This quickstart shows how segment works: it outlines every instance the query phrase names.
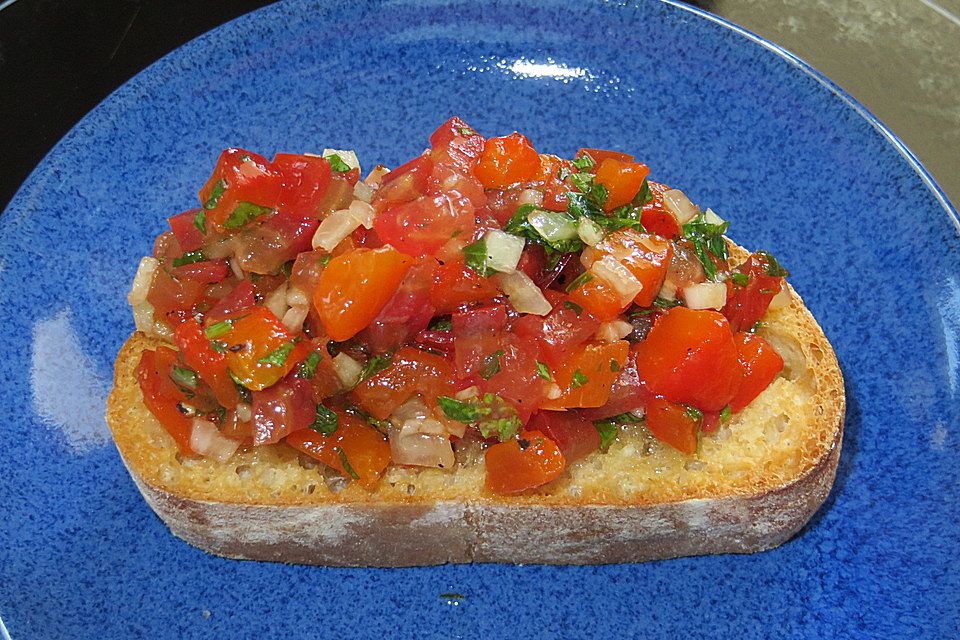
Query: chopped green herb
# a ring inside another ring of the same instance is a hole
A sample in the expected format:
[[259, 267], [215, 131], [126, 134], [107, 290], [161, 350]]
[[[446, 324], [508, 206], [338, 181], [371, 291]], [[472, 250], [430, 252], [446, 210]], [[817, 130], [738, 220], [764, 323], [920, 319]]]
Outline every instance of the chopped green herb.
[[[219, 179], [215, 184], [208, 199], [203, 204], [203, 208], [206, 210], [210, 210], [215, 209], [226, 188], [227, 184], [224, 179]], [[201, 229], [201, 231], [206, 232]]]
[[625, 412], [605, 419], [612, 421], [618, 424], [634, 424], [642, 422], [644, 420], [630, 412]]
[[757, 254], [767, 262], [766, 275], [774, 277], [785, 277], [789, 276], [789, 272], [782, 266], [772, 254], [766, 251], [758, 251]]
[[459, 126], [457, 128], [460, 135], [467, 137], [471, 136], [478, 135], [476, 131], [475, 131], [469, 127], [465, 126]]
[[578, 369], [574, 371], [572, 378], [571, 385], [572, 388], [578, 388], [583, 386], [589, 382], [589, 378]]
[[220, 321], [205, 328], [204, 333], [208, 339], [212, 340], [225, 334], [233, 328], [234, 319], [225, 319], [227, 320]]
[[318, 264], [322, 266], [326, 266], [330, 261], [332, 258], [332, 256], [328, 254], [326, 255], [320, 256], [317, 260]]
[[730, 405], [726, 405], [720, 412], [719, 416], [721, 423], [726, 423], [731, 418], [732, 414], [732, 409]]
[[750, 278], [748, 274], [736, 272], [730, 275], [730, 280], [735, 284], [742, 287], [749, 284]]
[[269, 207], [265, 207], [248, 202], [243, 201], [238, 203], [227, 219], [224, 223], [224, 227], [228, 229], [238, 229], [244, 226], [256, 218], [269, 213], [273, 210]]
[[701, 213], [683, 226], [682, 231], [683, 236], [692, 242], [693, 248], [703, 267], [705, 275], [709, 280], [713, 280], [717, 273], [717, 267], [713, 259], [726, 260], [728, 256], [727, 244], [723, 236], [729, 226], [729, 221], [716, 224], [707, 221], [705, 214]]
[[346, 473], [354, 480], [359, 480], [360, 478], [359, 474], [354, 469], [350, 463], [344, 450], [340, 447], [336, 447], [338, 458]]
[[537, 360], [536, 365], [537, 371], [539, 376], [544, 379], [549, 381], [553, 381], [553, 377], [547, 364]]
[[211, 340], [210, 345], [213, 350], [218, 353], [225, 353], [227, 350], [227, 345], [225, 342], [218, 340]]
[[192, 390], [196, 388], [198, 384], [198, 375], [192, 370], [174, 365], [171, 370], [170, 377], [178, 386], [187, 388]]
[[274, 351], [263, 357], [258, 360], [259, 363], [274, 366], [280, 367], [284, 366], [289, 356], [295, 345], [295, 341], [288, 341], [280, 346]]
[[173, 267], [177, 267], [198, 262], [205, 261], [206, 257], [202, 251], [197, 250], [195, 251], [187, 252], [177, 258], [173, 259], [172, 263]]
[[313, 378], [316, 373], [317, 367], [322, 358], [322, 356], [317, 352], [311, 352], [301, 364], [296, 375], [296, 377], [303, 379]]
[[600, 420], [593, 423], [600, 437], [600, 450], [605, 453], [609, 450], [609, 448], [618, 435], [619, 429], [618, 425], [610, 419], [605, 420]]
[[249, 404], [252, 402], [252, 396], [250, 391], [244, 384], [240, 378], [231, 370], [227, 369], [228, 374], [235, 385], [242, 402]]
[[654, 306], [663, 309], [667, 309], [679, 306], [681, 306], [681, 302], [677, 300], [671, 300], [664, 298], [658, 296], [653, 303]]
[[481, 397], [473, 398], [467, 401], [460, 401], [443, 395], [437, 398], [438, 405], [448, 418], [467, 424], [475, 424], [477, 428], [483, 437], [490, 437], [496, 435], [502, 442], [511, 438], [518, 432], [522, 425], [515, 409], [499, 396], [488, 393]]
[[688, 406], [685, 411], [685, 415], [690, 419], [698, 423], [698, 424], [702, 424], [704, 417], [702, 411], [694, 407]]
[[293, 265], [294, 265], [294, 259], [286, 262], [281, 265], [281, 272], [285, 277], [289, 279], [291, 277]]
[[653, 198], [653, 194], [650, 188], [648, 180], [645, 178], [637, 195], [633, 200], [633, 204], [639, 206], [652, 202]]
[[583, 311], [583, 307], [580, 305], [569, 300], [564, 301], [564, 307], [573, 311], [579, 317]]
[[217, 423], [222, 424], [226, 417], [226, 412], [227, 414], [225, 407], [219, 406], [215, 412], [214, 418]]
[[486, 277], [493, 274], [494, 270], [488, 266], [488, 251], [485, 237], [484, 237], [464, 247], [462, 251], [464, 255], [466, 265], [480, 275]]
[[595, 166], [595, 162], [591, 156], [585, 154], [573, 160], [573, 166], [579, 170], [577, 171], [583, 172], [587, 171]]
[[547, 254], [548, 262], [553, 266], [562, 254], [581, 250], [585, 247], [581, 239], [577, 236], [562, 239], [548, 240], [530, 223], [529, 216], [535, 212], [543, 212], [553, 218], [560, 225], [565, 217], [572, 226], [577, 223], [576, 219], [569, 217], [566, 213], [547, 211], [533, 204], [524, 204], [518, 208], [504, 227], [504, 231], [520, 237], [543, 246]]
[[501, 371], [501, 364], [500, 359], [504, 354], [504, 350], [498, 350], [484, 358], [483, 364], [479, 372], [479, 374], [483, 379], [488, 380]]
[[610, 362], [610, 371], [613, 372], [619, 372], [621, 368], [620, 364], [615, 360], [611, 359]]
[[435, 331], [452, 331], [452, 322], [450, 318], [437, 318], [429, 325], [428, 329]]
[[310, 429], [327, 436], [331, 435], [337, 431], [339, 419], [337, 414], [319, 403], [316, 408], [316, 413], [315, 420], [309, 426]]
[[589, 272], [584, 272], [576, 278], [566, 287], [565, 291], [569, 293], [581, 287], [591, 281], [595, 277]]
[[438, 405], [447, 417], [453, 420], [467, 424], [471, 424], [477, 422], [482, 416], [480, 408], [477, 404], [460, 401], [446, 396], [438, 396], [437, 401]]
[[206, 212], [203, 208], [197, 211], [194, 217], [193, 224], [202, 234], [206, 235]]
[[350, 405], [345, 410], [346, 412], [356, 416], [364, 420], [383, 435], [387, 435], [390, 427], [389, 421], [385, 420], [380, 420], [367, 413], [355, 405]]
[[331, 154], [327, 156], [323, 156], [329, 161], [332, 170], [336, 172], [347, 172], [351, 170], [351, 167], [337, 154]]
[[392, 354], [385, 354], [372, 356], [366, 363], [363, 368], [360, 377], [361, 381], [366, 379], [385, 369], [390, 365], [392, 358]]
[[752, 325], [747, 331], [749, 333], [757, 333], [764, 325], [763, 321], [758, 321]]

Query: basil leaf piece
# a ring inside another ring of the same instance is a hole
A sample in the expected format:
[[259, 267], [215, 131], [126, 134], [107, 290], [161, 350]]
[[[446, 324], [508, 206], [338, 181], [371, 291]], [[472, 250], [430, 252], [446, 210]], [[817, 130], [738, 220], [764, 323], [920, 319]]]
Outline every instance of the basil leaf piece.
[[259, 359], [258, 362], [267, 365], [280, 367], [284, 366], [295, 345], [295, 341], [290, 341], [283, 344], [274, 351]]
[[337, 452], [338, 458], [346, 473], [354, 480], [359, 480], [360, 478], [359, 474], [354, 469], [350, 463], [346, 454], [341, 447], [336, 447], [335, 451]]
[[206, 211], [203, 209], [199, 209], [195, 215], [193, 221], [194, 226], [204, 235], [207, 233], [206, 228]]
[[461, 401], [445, 396], [438, 396], [438, 405], [448, 418], [467, 424], [475, 425], [483, 437], [489, 437], [496, 436], [502, 442], [514, 437], [519, 431], [522, 425], [515, 409], [498, 395], [487, 393], [481, 397], [473, 398], [467, 401]]
[[538, 375], [542, 378], [549, 381], [553, 381], [553, 377], [547, 364], [537, 360], [536, 365]]
[[203, 209], [210, 210], [215, 209], [226, 188], [227, 184], [224, 179], [219, 179], [214, 185], [208, 198], [203, 204]]
[[316, 408], [316, 417], [312, 424], [309, 425], [309, 428], [323, 435], [328, 436], [336, 432], [339, 422], [338, 415], [334, 412], [319, 403]]
[[579, 388], [583, 386], [589, 382], [589, 378], [578, 369], [574, 371], [571, 382], [571, 388]]
[[612, 419], [600, 420], [593, 423], [600, 437], [600, 451], [606, 453], [611, 445], [615, 440], [619, 432], [619, 427]]
[[313, 378], [316, 373], [317, 367], [323, 357], [318, 352], [311, 352], [301, 364], [297, 373], [296, 377], [303, 379]]
[[483, 379], [488, 380], [501, 371], [501, 364], [500, 359], [504, 354], [504, 350], [498, 350], [493, 353], [485, 357], [481, 368], [479, 374]]
[[717, 267], [713, 259], [726, 260], [728, 256], [727, 246], [723, 235], [729, 227], [729, 220], [716, 224], [707, 221], [705, 214], [701, 213], [690, 221], [682, 226], [682, 235], [692, 243], [694, 251], [702, 265], [707, 279], [714, 280], [717, 273]]
[[351, 167], [337, 154], [333, 154], [326, 156], [324, 156], [330, 164], [333, 171], [341, 173], [350, 171]]
[[487, 277], [493, 274], [494, 270], [487, 265], [488, 256], [486, 238], [484, 237], [464, 247], [462, 251], [464, 256], [466, 265], [481, 276]]
[[227, 219], [224, 223], [224, 227], [228, 229], [239, 229], [258, 217], [268, 214], [273, 210], [269, 207], [266, 207], [243, 201], [238, 203]]
[[390, 364], [392, 360], [392, 355], [390, 354], [372, 356], [365, 364], [361, 372], [360, 381], [366, 380], [366, 379], [387, 368]]
[[177, 267], [189, 264], [205, 261], [206, 257], [202, 251], [197, 250], [195, 251], [188, 252], [177, 258], [173, 259], [172, 264], [173, 267]]

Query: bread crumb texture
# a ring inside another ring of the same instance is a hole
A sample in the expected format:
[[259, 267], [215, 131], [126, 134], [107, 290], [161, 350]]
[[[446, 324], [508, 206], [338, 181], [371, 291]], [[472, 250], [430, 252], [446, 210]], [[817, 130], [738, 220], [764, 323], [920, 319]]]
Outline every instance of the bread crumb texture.
[[702, 437], [699, 455], [687, 457], [655, 439], [642, 426], [625, 427], [607, 453], [597, 452], [576, 463], [558, 480], [529, 494], [510, 497], [496, 496], [485, 491], [482, 452], [476, 449], [458, 452], [458, 467], [447, 470], [390, 466], [374, 492], [342, 481], [319, 464], [282, 443], [239, 451], [228, 463], [180, 457], [172, 440], [144, 405], [135, 372], [142, 351], [159, 344], [141, 334], [134, 334], [123, 347], [116, 363], [115, 385], [108, 402], [108, 420], [121, 455], [129, 470], [149, 486], [187, 499], [255, 505], [303, 505], [383, 503], [424, 504], [447, 500], [494, 504], [617, 505], [650, 505], [694, 498], [756, 495], [780, 489], [812, 471], [838, 443], [844, 403], [842, 377], [832, 348], [796, 293], [790, 305], [768, 312], [759, 333], [772, 343], [785, 360], [785, 370], [753, 403], [716, 433]]

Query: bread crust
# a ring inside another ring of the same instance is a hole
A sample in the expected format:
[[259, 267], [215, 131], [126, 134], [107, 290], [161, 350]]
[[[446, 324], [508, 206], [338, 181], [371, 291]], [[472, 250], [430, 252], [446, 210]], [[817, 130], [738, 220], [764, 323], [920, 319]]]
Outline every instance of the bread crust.
[[[807, 364], [792, 383], [809, 387], [813, 405], [794, 474], [787, 478], [759, 469], [744, 480], [726, 483], [692, 496], [660, 491], [628, 498], [607, 494], [577, 497], [548, 489], [524, 496], [496, 496], [479, 488], [453, 496], [409, 495], [384, 488], [369, 492], [354, 486], [334, 494], [324, 488], [295, 495], [264, 490], [252, 495], [239, 495], [199, 486], [184, 486], [165, 480], [156, 465], [158, 451], [170, 457], [175, 445], [144, 407], [134, 372], [142, 351], [160, 344], [138, 333], [130, 337], [118, 356], [107, 418], [121, 457], [145, 500], [176, 536], [208, 552], [231, 558], [333, 566], [369, 566], [392, 567], [477, 562], [588, 564], [635, 562], [703, 554], [756, 552], [778, 546], [798, 532], [826, 499], [834, 480], [842, 446], [845, 403], [843, 379], [832, 347], [796, 293], [779, 326], [800, 348]], [[742, 260], [747, 252], [734, 246], [732, 260]], [[226, 464], [224, 473], [233, 473], [234, 465]]]

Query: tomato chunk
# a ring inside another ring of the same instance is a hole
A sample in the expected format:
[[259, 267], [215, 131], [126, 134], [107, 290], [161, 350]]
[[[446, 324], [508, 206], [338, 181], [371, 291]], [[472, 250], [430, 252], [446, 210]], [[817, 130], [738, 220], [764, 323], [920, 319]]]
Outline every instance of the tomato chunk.
[[212, 325], [206, 328], [205, 335], [220, 342], [230, 370], [238, 382], [251, 391], [262, 390], [276, 383], [290, 372], [310, 352], [305, 343], [296, 339], [273, 313], [264, 307], [257, 306], [243, 312], [240, 316], [216, 326]]
[[462, 261], [446, 262], [437, 269], [434, 282], [430, 290], [430, 298], [435, 307], [438, 314], [450, 313], [458, 309], [463, 304], [488, 300], [500, 294], [493, 280], [481, 276], [467, 266]]
[[538, 176], [541, 166], [540, 158], [530, 141], [522, 134], [514, 133], [507, 136], [488, 139], [484, 145], [483, 152], [475, 169], [475, 175], [486, 188], [501, 189], [520, 182], [533, 180]]
[[743, 380], [736, 395], [730, 402], [731, 410], [735, 413], [741, 411], [761, 393], [776, 377], [784, 367], [784, 360], [770, 344], [760, 336], [749, 333], [738, 333], [735, 337], [739, 359], [744, 375]]
[[356, 249], [332, 258], [320, 276], [313, 298], [313, 304], [328, 335], [335, 341], [343, 341], [352, 337], [371, 323], [396, 290], [413, 262], [412, 258], [389, 247], [378, 249]]
[[675, 307], [659, 317], [644, 340], [634, 346], [638, 374], [642, 382], [654, 393], [676, 403], [688, 404], [704, 411], [718, 411], [730, 402], [738, 391], [743, 375], [732, 333], [726, 318], [714, 311], [688, 309], [684, 307]]
[[596, 183], [602, 185], [607, 189], [608, 195], [604, 207], [607, 212], [630, 203], [636, 197], [643, 183], [650, 171], [645, 164], [634, 162], [626, 162], [609, 157], [602, 161], [596, 169]]
[[200, 209], [192, 209], [168, 218], [168, 222], [178, 242], [181, 249], [185, 252], [195, 251], [201, 248], [204, 242], [204, 235], [198, 227], [196, 223], [198, 214], [203, 210]]
[[662, 195], [670, 188], [665, 185], [648, 180], [648, 184], [653, 199], [648, 203], [644, 204], [642, 208], [641, 221], [644, 227], [650, 232], [665, 238], [674, 238], [680, 234], [681, 230], [678, 220], [665, 206]]
[[748, 279], [746, 284], [738, 284], [734, 278], [727, 282], [728, 296], [722, 312], [728, 319], [734, 331], [747, 331], [762, 318], [774, 296], [780, 291], [783, 283], [783, 277], [770, 275], [772, 268], [767, 258], [761, 254], [753, 254], [734, 271], [738, 274], [745, 275]]
[[362, 409], [379, 419], [386, 419], [401, 405], [417, 393], [422, 394], [429, 404], [436, 406], [436, 397], [440, 395], [450, 395], [453, 388], [454, 369], [451, 363], [439, 356], [411, 347], [403, 347], [393, 357], [390, 365], [385, 369], [371, 376], [357, 385], [351, 393]]
[[442, 193], [437, 195], [423, 196], [411, 201], [391, 204], [379, 212], [374, 220], [374, 228], [381, 240], [392, 245], [404, 253], [418, 257], [433, 255], [454, 238], [469, 238], [475, 229], [474, 207], [469, 200], [456, 193]]
[[555, 442], [539, 431], [523, 431], [518, 438], [494, 445], [487, 449], [485, 456], [486, 475], [485, 486], [494, 493], [505, 495], [515, 494], [541, 486], [559, 477], [566, 465], [563, 453]]
[[210, 386], [219, 403], [224, 407], [233, 408], [240, 400], [236, 386], [229, 374], [227, 359], [224, 353], [216, 352], [204, 334], [203, 328], [196, 319], [190, 318], [178, 326], [174, 335], [175, 341], [185, 364], [197, 373], [204, 382]]
[[217, 229], [222, 227], [241, 202], [260, 207], [272, 208], [276, 205], [282, 186], [280, 176], [263, 156], [238, 148], [224, 150], [219, 159], [213, 173], [199, 193], [201, 205], [207, 210], [207, 222]]
[[332, 172], [329, 161], [324, 158], [313, 156], [281, 153], [274, 157], [272, 168], [280, 174], [280, 187], [277, 198], [276, 206], [279, 211], [301, 218], [315, 218], [321, 213], [320, 209], [332, 178]]
[[646, 410], [646, 424], [655, 437], [685, 454], [696, 454], [698, 443], [697, 432], [699, 425], [699, 419], [686, 407], [672, 403], [663, 398], [655, 398], [648, 403]]
[[307, 428], [316, 419], [316, 405], [313, 401], [310, 383], [290, 375], [284, 384], [278, 384], [252, 393], [252, 433], [254, 445], [276, 443], [294, 431]]
[[338, 427], [332, 435], [327, 436], [306, 428], [293, 432], [286, 437], [285, 442], [346, 476], [355, 480], [362, 486], [372, 490], [391, 460], [390, 445], [382, 435], [359, 419], [343, 412], [338, 412]]
[[599, 434], [595, 426], [578, 411], [566, 411], [562, 412], [544, 411], [533, 416], [527, 425], [527, 429], [541, 432], [556, 443], [568, 464], [586, 456], [599, 448], [600, 444]]
[[556, 382], [561, 388], [560, 398], [545, 401], [542, 406], [549, 409], [577, 408], [582, 407], [600, 407], [608, 401], [613, 383], [626, 363], [629, 351], [629, 343], [623, 340], [613, 342], [601, 342], [589, 343], [581, 347], [571, 355], [570, 359], [556, 369], [554, 376]]
[[190, 448], [190, 438], [192, 430], [192, 420], [179, 411], [177, 407], [178, 400], [175, 388], [169, 380], [170, 368], [176, 360], [176, 352], [166, 347], [158, 347], [156, 351], [144, 350], [137, 368], [137, 379], [143, 395], [144, 403], [174, 440], [180, 452], [186, 455], [195, 455]]
[[634, 299], [634, 303], [640, 306], [647, 307], [651, 305], [662, 287], [673, 254], [672, 243], [654, 235], [641, 233], [632, 229], [622, 229], [606, 236], [595, 248], [587, 248], [584, 253], [584, 258], [587, 264], [591, 264], [605, 255], [610, 255], [620, 262], [639, 280], [643, 287]]
[[585, 309], [599, 320], [605, 322], [617, 318], [629, 305], [622, 304], [619, 296], [613, 286], [603, 280], [588, 273], [585, 281], [579, 283], [574, 281], [574, 286], [569, 291], [570, 301]]

